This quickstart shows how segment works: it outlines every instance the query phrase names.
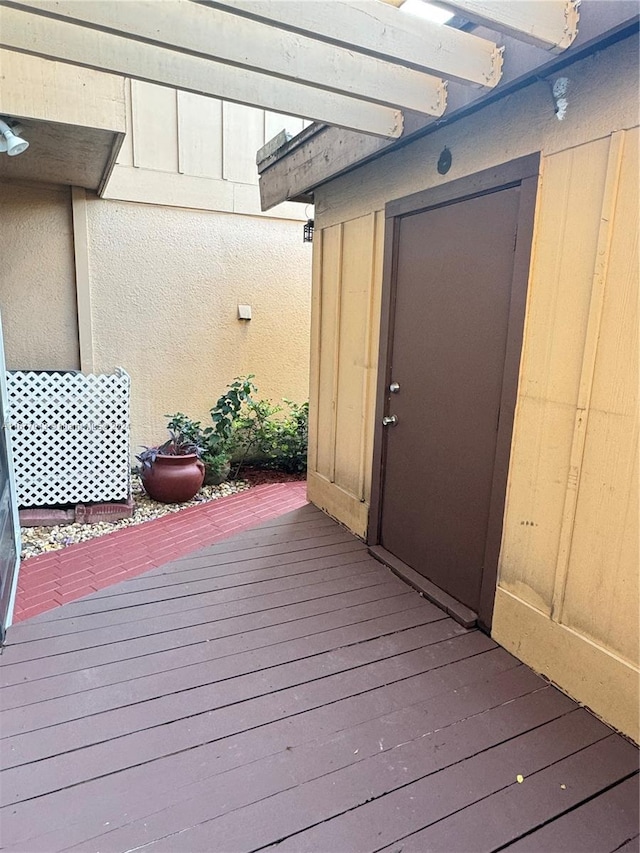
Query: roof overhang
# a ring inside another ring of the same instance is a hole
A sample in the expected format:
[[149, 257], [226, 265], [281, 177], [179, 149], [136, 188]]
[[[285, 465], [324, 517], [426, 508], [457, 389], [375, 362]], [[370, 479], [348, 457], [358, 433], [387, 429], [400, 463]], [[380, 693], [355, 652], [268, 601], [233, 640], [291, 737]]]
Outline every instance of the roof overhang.
[[77, 186], [100, 192], [109, 176], [126, 132], [126, 116], [123, 78], [6, 50], [0, 50], [0, 115], [17, 120], [22, 128], [21, 135], [30, 142], [28, 150], [19, 156], [11, 157], [0, 155], [0, 179], [41, 182]]
[[313, 190], [337, 177], [478, 110], [542, 78], [548, 78], [565, 67], [616, 41], [623, 39], [638, 30], [638, 4], [633, 0], [582, 0], [580, 8], [580, 27], [573, 44], [561, 54], [553, 54], [540, 47], [483, 27], [475, 28], [473, 32], [484, 39], [494, 41], [505, 48], [503, 73], [500, 82], [491, 90], [470, 88], [453, 82], [448, 83], [448, 109], [441, 118], [430, 118], [410, 112], [405, 113], [404, 131], [400, 139], [385, 139], [317, 123], [312, 125], [274, 151], [266, 148], [258, 158], [261, 200], [263, 211], [284, 201], [313, 202]]
[[[300, 117], [384, 139], [400, 139], [406, 132], [405, 117], [438, 120], [447, 109], [449, 83], [466, 90], [492, 90], [501, 80], [504, 59], [501, 45], [458, 27], [444, 26], [398, 9], [403, 0], [287, 0], [130, 0], [121, 3], [108, 0], [0, 0], [0, 47], [170, 87]], [[447, 7], [460, 11], [466, 20], [502, 31], [551, 56], [574, 42], [578, 31], [579, 0], [540, 0], [524, 3], [507, 3], [502, 0], [445, 0]]]

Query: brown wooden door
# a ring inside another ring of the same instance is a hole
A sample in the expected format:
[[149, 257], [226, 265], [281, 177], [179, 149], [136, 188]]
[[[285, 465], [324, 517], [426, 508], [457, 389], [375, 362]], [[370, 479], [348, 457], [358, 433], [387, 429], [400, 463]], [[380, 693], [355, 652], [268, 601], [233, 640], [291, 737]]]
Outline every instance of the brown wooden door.
[[[397, 417], [397, 425], [384, 427], [381, 511], [379, 540], [384, 549], [475, 612], [481, 610], [481, 591], [487, 560], [492, 561], [494, 590], [512, 422], [512, 409], [519, 358], [522, 322], [515, 322], [512, 300], [521, 187], [517, 185], [396, 218], [389, 353], [385, 382], [399, 384], [398, 393], [387, 393], [385, 415]], [[517, 346], [510, 340], [515, 333]]]

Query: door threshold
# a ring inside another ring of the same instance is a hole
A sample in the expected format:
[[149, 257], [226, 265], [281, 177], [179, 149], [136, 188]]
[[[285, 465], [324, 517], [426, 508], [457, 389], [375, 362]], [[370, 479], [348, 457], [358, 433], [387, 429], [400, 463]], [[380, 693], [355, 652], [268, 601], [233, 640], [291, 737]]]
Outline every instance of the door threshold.
[[370, 546], [368, 550], [373, 557], [388, 567], [399, 577], [419, 592], [426, 598], [443, 610], [457, 622], [467, 629], [477, 626], [478, 618], [476, 613], [452, 597], [381, 546]]

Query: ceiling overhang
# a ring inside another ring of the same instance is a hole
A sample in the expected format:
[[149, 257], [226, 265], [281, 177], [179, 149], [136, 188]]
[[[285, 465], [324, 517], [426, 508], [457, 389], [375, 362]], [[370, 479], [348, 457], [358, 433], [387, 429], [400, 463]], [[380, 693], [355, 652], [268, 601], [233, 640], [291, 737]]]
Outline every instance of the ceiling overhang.
[[[306, 134], [304, 144], [287, 143], [287, 163], [276, 150], [260, 164], [262, 200], [265, 210], [286, 198], [298, 198], [337, 172], [493, 100], [550, 66], [563, 51], [574, 52], [605, 33], [613, 21], [638, 15], [636, 0], [583, 0], [578, 11], [579, 0], [524, 0], [515, 4], [501, 0], [442, 0], [438, 2], [469, 21], [464, 30], [404, 14], [401, 2], [371, 0], [137, 0], [0, 0], [0, 48], [80, 67], [82, 73], [117, 75], [313, 120], [324, 127], [321, 134]], [[325, 157], [320, 168], [306, 161], [304, 178], [284, 183], [274, 176], [281, 167], [298, 175], [302, 170], [294, 158], [311, 156], [322, 147], [341, 152], [337, 158]]]
[[76, 68], [36, 57], [0, 49], [0, 115], [18, 121], [22, 129], [21, 134], [29, 143], [28, 150], [16, 157], [0, 156], [0, 180], [33, 181], [82, 187], [100, 192], [109, 176], [126, 132], [126, 118], [123, 79], [115, 76]]
[[[491, 90], [501, 80], [503, 52], [494, 40], [407, 14], [392, 4], [370, 0], [203, 0], [129, 0], [122, 2], [103, 0], [0, 0], [0, 47], [183, 90], [292, 115], [388, 139], [401, 138], [405, 129], [405, 117], [413, 113], [438, 119], [446, 112], [448, 83]], [[467, 19], [500, 23], [511, 33], [545, 51], [562, 50], [576, 38], [578, 23], [578, 0], [553, 0], [513, 4], [490, 0], [446, 0], [446, 6], [462, 10]]]
[[[308, 127], [277, 150], [263, 150], [258, 159], [262, 208], [266, 210], [283, 201], [312, 202], [315, 188], [372, 160], [409, 143], [494, 102], [589, 55], [611, 43], [629, 36], [638, 29], [638, 4], [633, 0], [582, 0], [580, 7], [580, 29], [571, 46], [560, 54], [529, 43], [527, 39], [518, 39], [481, 27], [473, 31], [488, 40], [492, 39], [504, 47], [505, 62], [501, 81], [491, 90], [462, 86], [454, 82], [449, 83], [447, 112], [440, 118], [430, 118], [413, 113], [406, 114], [403, 136], [399, 139], [381, 139], [317, 123]], [[512, 8], [516, 3], [499, 3]]]

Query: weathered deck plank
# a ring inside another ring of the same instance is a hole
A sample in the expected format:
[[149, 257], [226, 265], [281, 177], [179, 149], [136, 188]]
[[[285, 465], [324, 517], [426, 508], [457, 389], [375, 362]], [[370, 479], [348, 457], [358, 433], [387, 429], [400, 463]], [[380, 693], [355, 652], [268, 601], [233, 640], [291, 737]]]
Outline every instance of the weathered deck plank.
[[212, 639], [243, 635], [325, 614], [329, 618], [337, 612], [407, 594], [406, 590], [399, 591], [396, 580], [390, 578], [389, 582], [286, 605], [217, 619], [206, 607], [204, 613], [199, 612], [193, 621], [187, 617], [171, 628], [136, 636], [109, 641], [110, 632], [106, 629], [93, 635], [93, 642], [97, 641], [102, 633], [104, 642], [82, 648], [4, 665], [0, 673], [2, 686], [20, 685], [92, 667], [122, 662], [142, 656], [202, 643]]
[[365, 546], [312, 507], [307, 507], [14, 628], [1, 661], [3, 692], [0, 732], [3, 845], [10, 851], [153, 851], [226, 853], [263, 849], [349, 853], [359, 851], [544, 850], [566, 850], [585, 822], [598, 822], [597, 844], [580, 850], [633, 849], [637, 750], [474, 629], [465, 630], [367, 556]]
[[[325, 685], [310, 685], [302, 698], [298, 692], [284, 696], [283, 711], [271, 721], [256, 726], [255, 700], [225, 711], [214, 720], [215, 730], [221, 739], [154, 761], [154, 774], [149, 774], [146, 764], [88, 782], [85, 786], [85, 810], [90, 812], [94, 827], [97, 821], [113, 820], [114, 813], [124, 813], [129, 817], [148, 802], [178, 801], [185, 787], [271, 755], [286, 755], [293, 748], [385, 714], [410, 706], [419, 698], [425, 703], [449, 701], [452, 693], [471, 692], [482, 682], [521, 665], [503, 650], [495, 647], [469, 657], [466, 650], [458, 650], [458, 657], [440, 655], [426, 663], [420, 651], [357, 671], [328, 678], [330, 693]], [[76, 788], [67, 788], [43, 797], [23, 802], [9, 810], [3, 824], [4, 835], [16, 833], [21, 837], [36, 818], [49, 827], [66, 826], [62, 816], [74, 807]], [[233, 749], [221, 749], [226, 734]]]
[[[366, 622], [421, 607], [420, 603], [408, 593], [394, 595], [335, 611], [268, 627], [217, 637], [211, 628], [192, 644], [196, 646], [191, 653], [189, 666], [242, 652], [262, 649], [301, 639], [351, 625]], [[95, 688], [124, 682], [149, 675], [184, 668], [184, 643], [178, 648], [161, 648], [153, 652], [139, 652], [135, 658], [119, 659], [111, 663], [94, 664], [54, 678], [45, 672], [43, 678], [6, 687], [3, 692], [2, 706], [6, 710], [43, 702], [49, 699], [68, 696], [85, 691], [88, 682]], [[292, 646], [293, 651], [300, 653], [303, 647], [298, 643]]]

